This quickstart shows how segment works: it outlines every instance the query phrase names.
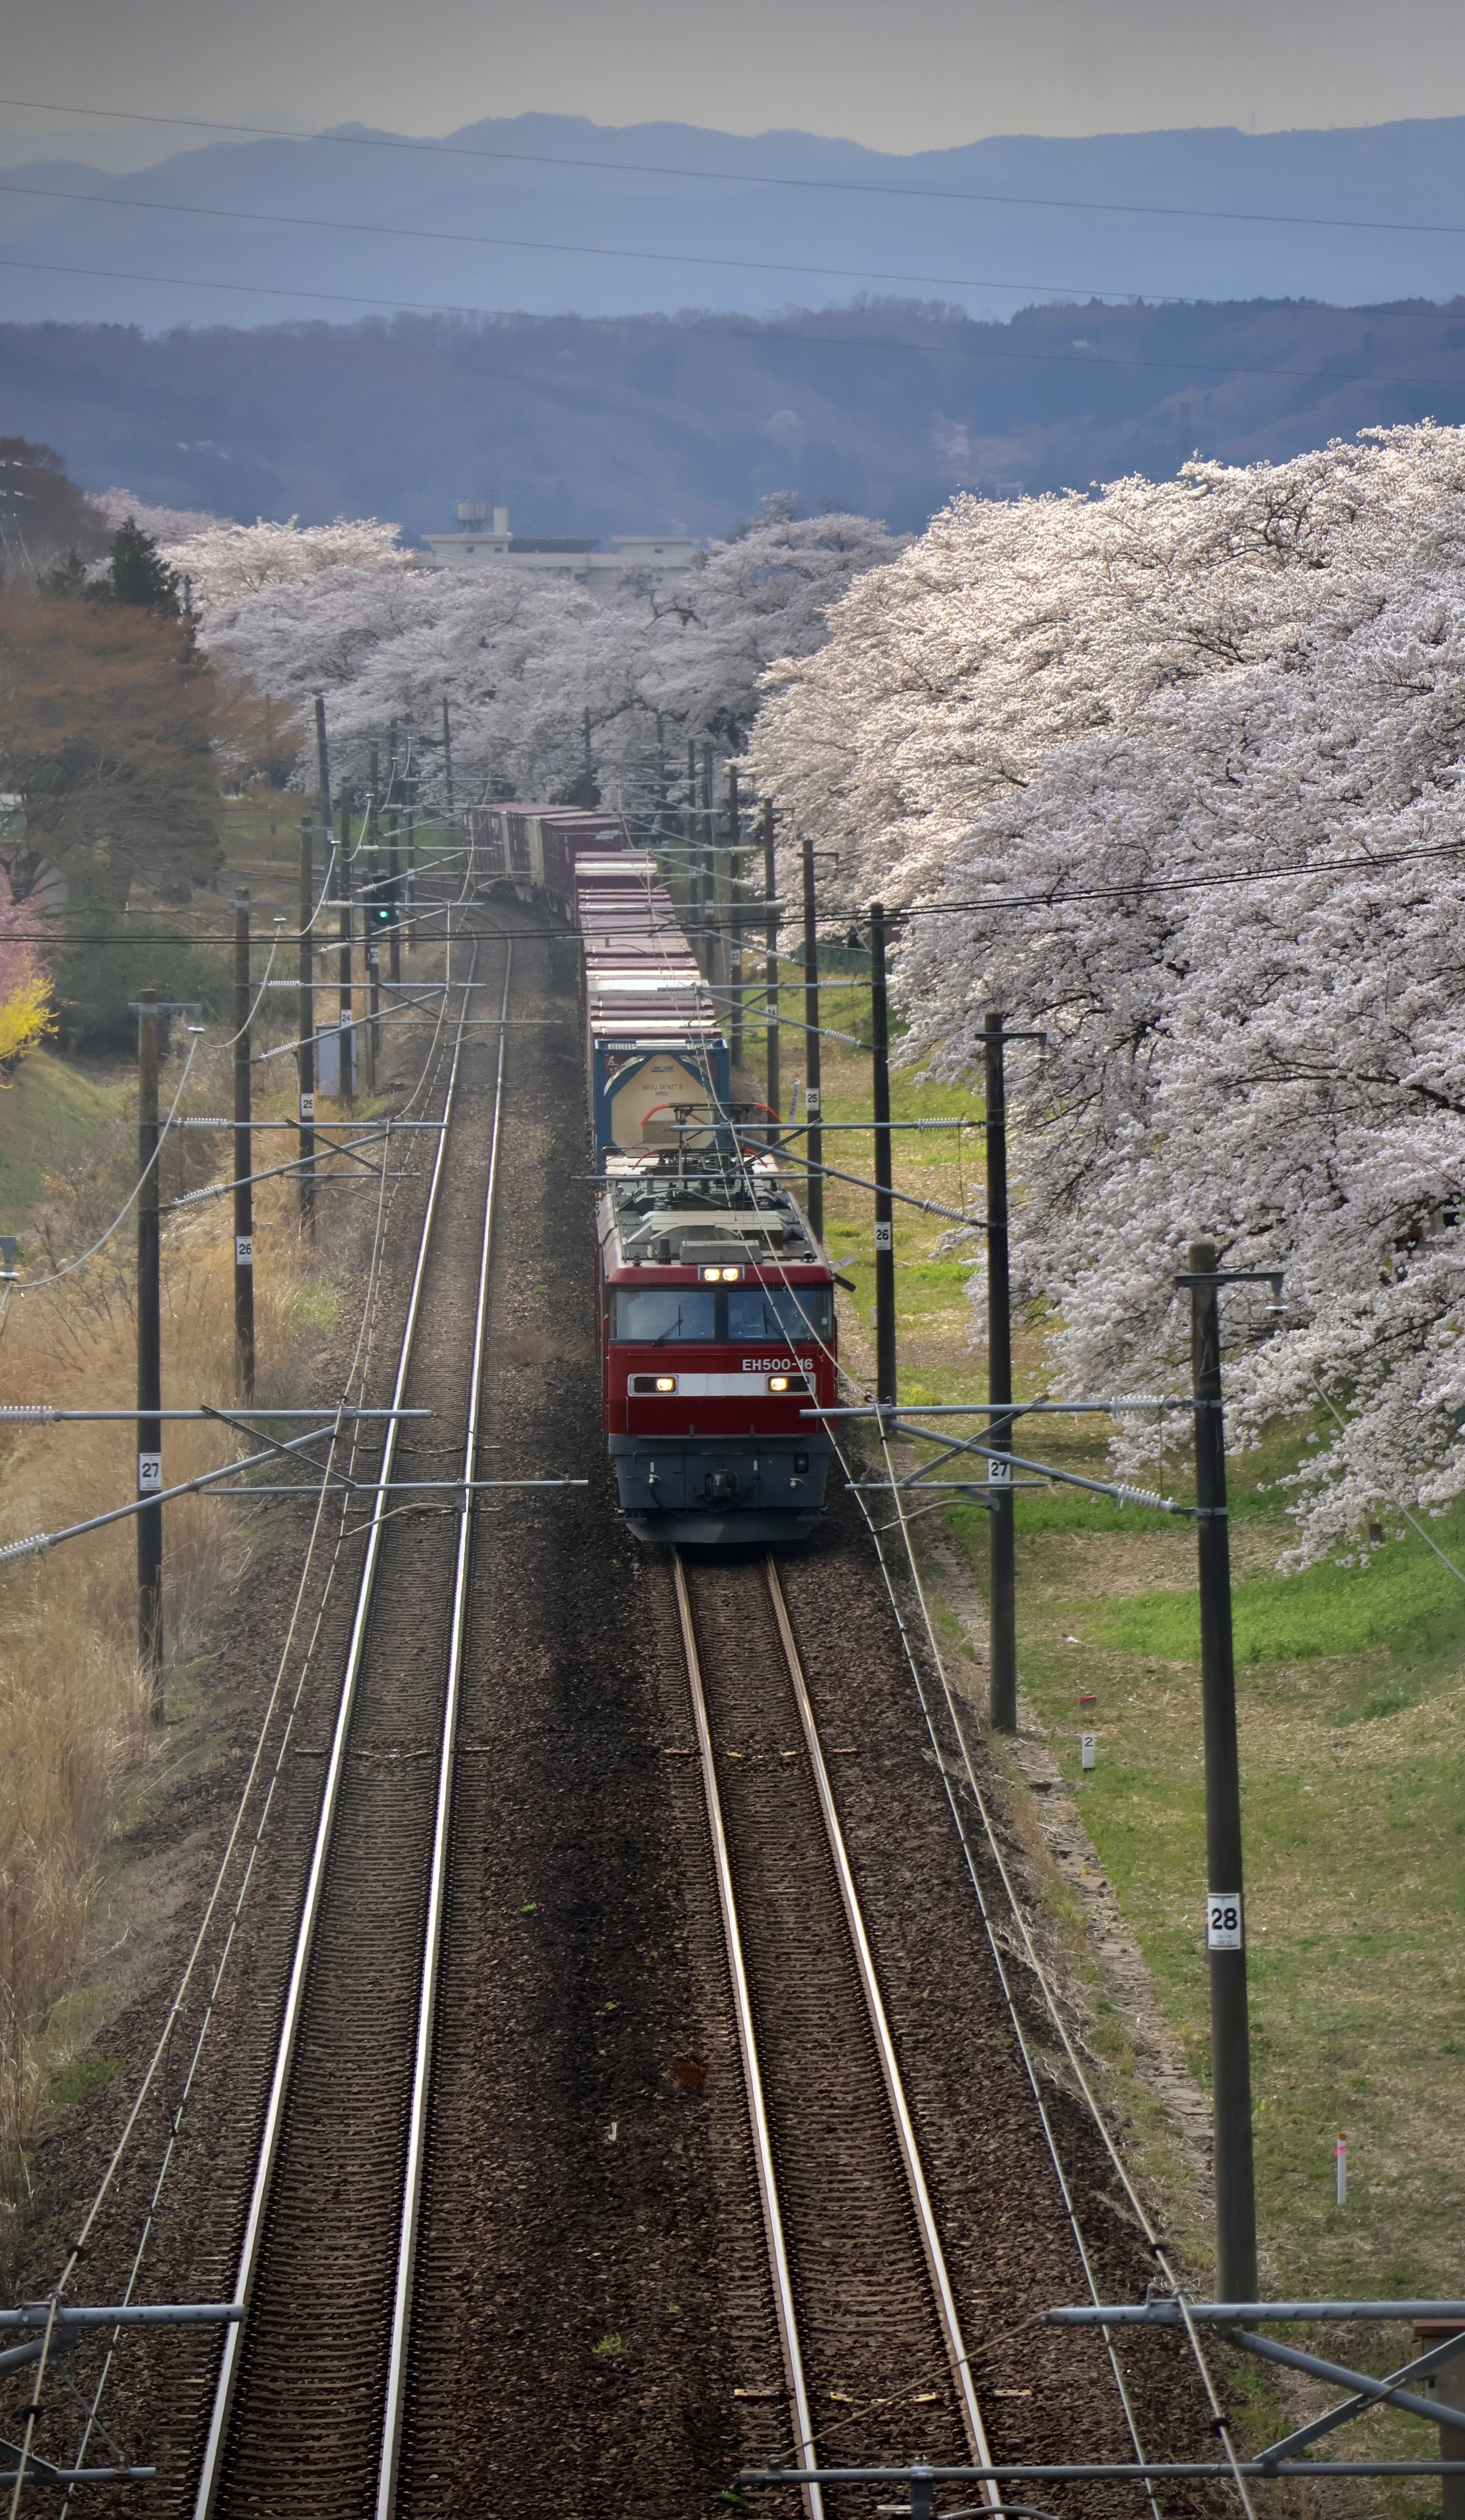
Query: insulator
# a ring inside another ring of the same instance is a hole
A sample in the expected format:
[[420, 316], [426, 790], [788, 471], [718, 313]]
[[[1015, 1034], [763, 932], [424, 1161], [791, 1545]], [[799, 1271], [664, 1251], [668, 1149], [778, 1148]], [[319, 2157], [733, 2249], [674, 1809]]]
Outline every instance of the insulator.
[[0, 1422], [23, 1423], [47, 1423], [61, 1415], [51, 1404], [0, 1404]]
[[224, 1116], [188, 1116], [174, 1119], [169, 1125], [175, 1128], [187, 1129], [191, 1128], [216, 1130], [230, 1128], [236, 1124]]
[[45, 1549], [48, 1545], [48, 1535], [34, 1534], [25, 1539], [8, 1545], [0, 1549], [0, 1565]]

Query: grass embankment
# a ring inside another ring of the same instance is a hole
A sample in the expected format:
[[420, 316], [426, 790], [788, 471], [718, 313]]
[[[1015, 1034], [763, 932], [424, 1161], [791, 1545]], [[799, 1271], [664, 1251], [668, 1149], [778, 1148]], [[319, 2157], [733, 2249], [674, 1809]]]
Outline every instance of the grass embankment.
[[119, 1070], [83, 1068], [42, 1048], [26, 1058], [0, 1098], [0, 1230], [21, 1234], [27, 1226], [48, 1176], [85, 1162], [96, 1145], [118, 1121], [128, 1087]]
[[[1465, 1852], [1461, 1722], [1465, 1707], [1465, 1585], [1397, 1517], [1385, 1512], [1388, 1543], [1368, 1563], [1279, 1575], [1275, 1563], [1294, 1536], [1280, 1480], [1314, 1431], [1293, 1424], [1230, 1462], [1236, 1647], [1249, 1913], [1259, 2224], [1267, 2280], [1283, 2297], [1459, 2296], [1465, 2185], [1455, 2126], [1465, 2046], [1461, 1945]], [[1199, 2083], [1209, 2085], [1209, 1989], [1203, 1938], [1204, 1803], [1194, 1525], [1059, 1489], [1017, 1497], [1020, 1666], [1025, 1698], [1046, 1732]], [[945, 1226], [897, 1205], [895, 1239], [901, 1397], [980, 1398], [985, 1383], [959, 1259], [934, 1254]], [[894, 1135], [896, 1186], [958, 1207], [981, 1180], [981, 1137]], [[871, 1342], [874, 1219], [867, 1192], [827, 1185], [828, 1245], [858, 1288], [841, 1307], [845, 1328]], [[1025, 1449], [1061, 1466], [1104, 1476], [1103, 1437], [1094, 1421], [1030, 1420]], [[824, 1117], [847, 1120], [870, 1112], [868, 1058], [824, 1042]], [[1340, 2439], [1335, 2454], [1435, 2455], [1435, 2441], [1404, 2418], [1377, 2418]], [[980, 1087], [926, 1086], [896, 1070], [893, 1115], [981, 1112]], [[1339, 2507], [1398, 2514], [1438, 2508], [1438, 2485], [1365, 2486]], [[1320, 2349], [1381, 2369], [1409, 2352], [1409, 2337], [1338, 2332]], [[946, 1523], [984, 1588], [987, 1521], [978, 1507], [949, 1506]], [[868, 993], [825, 989], [824, 1023], [864, 1035]], [[1043, 1339], [1032, 1331], [1018, 1338], [1018, 1391], [1045, 1387]], [[869, 1175], [870, 1137], [829, 1136], [825, 1151], [843, 1170]], [[1426, 1527], [1458, 1567], [1465, 1567], [1465, 1506]], [[1335, 2204], [1334, 2142], [1350, 2142], [1349, 2201]], [[1097, 1768], [1085, 1778], [1079, 1765], [1079, 1732], [1097, 1732]], [[784, 1028], [784, 1078], [799, 1072], [799, 1033]], [[1259, 2425], [1278, 2410], [1274, 2391], [1252, 2388]], [[1183, 2230], [1195, 2264], [1207, 2257], [1205, 2226]], [[1115, 2054], [1123, 2034], [1101, 2019], [1095, 2043]], [[1189, 1492], [1185, 1454], [1166, 1485]]]

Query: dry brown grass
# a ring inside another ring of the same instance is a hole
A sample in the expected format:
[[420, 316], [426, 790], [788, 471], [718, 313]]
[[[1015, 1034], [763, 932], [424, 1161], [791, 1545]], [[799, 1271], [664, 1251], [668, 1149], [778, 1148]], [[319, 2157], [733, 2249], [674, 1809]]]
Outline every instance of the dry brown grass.
[[[54, 2028], [58, 2001], [82, 1952], [91, 1896], [126, 1780], [160, 1754], [165, 1735], [153, 1719], [153, 1686], [136, 1652], [135, 1523], [130, 1519], [0, 1570], [0, 2158], [22, 2172], [61, 2052]], [[0, 1402], [128, 1408], [135, 1402], [134, 1221], [130, 1215], [102, 1252], [54, 1285], [11, 1297], [0, 1330]], [[226, 1197], [170, 1222], [163, 1232], [163, 1406], [230, 1405], [234, 1396], [232, 1213]], [[127, 1500], [135, 1491], [135, 1428], [129, 1423], [0, 1428], [0, 1544], [79, 1521]], [[164, 1516], [164, 1640], [168, 1667], [197, 1654], [250, 1555], [236, 1508], [192, 1496], [166, 1507]], [[283, 1398], [302, 1365], [298, 1297], [303, 1274], [291, 1185], [264, 1184], [256, 1194], [256, 1312], [260, 1398]], [[37, 1275], [87, 1244], [122, 1203], [133, 1171], [131, 1131], [123, 1128], [81, 1170], [50, 1180], [31, 1247]], [[233, 1437], [202, 1423], [164, 1426], [164, 1480], [170, 1484], [231, 1458]], [[169, 1140], [161, 1177], [164, 1197], [227, 1165], [228, 1139]], [[187, 1104], [221, 1110], [219, 1074], [194, 1073]]]

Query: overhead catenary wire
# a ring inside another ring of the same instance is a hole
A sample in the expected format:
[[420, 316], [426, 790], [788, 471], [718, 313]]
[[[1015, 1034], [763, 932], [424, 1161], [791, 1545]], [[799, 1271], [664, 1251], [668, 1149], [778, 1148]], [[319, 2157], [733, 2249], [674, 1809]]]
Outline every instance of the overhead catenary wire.
[[[1246, 2520], [1257, 2520], [1224, 2414], [1179, 2279], [1131, 2181], [1089, 2082], [1034, 1942], [978, 1778], [920, 1574], [887, 1437], [882, 1429], [881, 1444], [895, 1499], [909, 1577], [918, 1603], [927, 1643], [941, 1688], [950, 1727], [960, 1751], [967, 1787], [974, 1802], [1030, 1969], [1090, 2116], [1151, 2252], [1180, 2304], [1188, 2336]], [[1101, 2297], [1037, 2075], [956, 1796], [931, 1712], [928, 1694], [881, 1544], [864, 1499], [856, 1490], [859, 1507], [871, 1535], [971, 1878], [1092, 2300], [1098, 2307]], [[1137, 2428], [1110, 2328], [1102, 2331], [1138, 2460], [1144, 2462]], [[1161, 2520], [1151, 2482], [1144, 2480], [1154, 2520]]]
[[[226, 1843], [161, 2030], [145, 2069], [134, 2100], [91, 2202], [77, 2241], [69, 2250], [54, 2292], [59, 2301], [135, 2136], [144, 2103], [160, 2070], [222, 1898], [230, 1867], [240, 1847], [249, 1802], [264, 1771], [265, 1744], [277, 1714], [324, 1528], [330, 1487], [322, 1481], [276, 1672]], [[180, 2097], [170, 2113], [163, 2153], [128, 2277], [127, 2300], [140, 2274], [158, 2205], [181, 2137], [186, 2111], [222, 1988], [314, 1658], [349, 1532], [352, 1490], [342, 1486], [336, 1537], [276, 1755], [189, 2061]], [[360, 1319], [343, 1389], [365, 1388], [385, 1280], [386, 1223], [395, 1192], [389, 1195], [384, 1175], [379, 1196]], [[447, 1012], [446, 993], [418, 1078], [402, 1108], [409, 1110], [426, 1090], [435, 1065]], [[86, 2444], [111, 2373], [117, 2339], [114, 2333], [87, 2414]], [[353, 1421], [347, 1462], [354, 1463], [360, 1431], [359, 1421]], [[71, 2507], [69, 2491], [61, 2520]]]
[[[873, 1517], [837, 1433], [831, 1433], [834, 1450], [870, 1534], [953, 1816], [1059, 2187], [1093, 2303], [1101, 2301], [1090, 2256], [1011, 1985], [930, 1708], [925, 1688]], [[1086, 2103], [1155, 2257], [1175, 2291], [1180, 2288], [1118, 2152], [1038, 1958], [977, 1779], [964, 1731], [959, 1720], [910, 1540], [904, 1501], [882, 1423], [881, 1440], [910, 1571], [930, 1645], [982, 1822], [1029, 1958]], [[1194, 2323], [1187, 2319], [1187, 2332], [1247, 2520], [1257, 2520]], [[1137, 2460], [1143, 2465], [1144, 2455], [1131, 2402], [1111, 2331], [1103, 2330], [1110, 2364]], [[838, 1378], [847, 1385], [851, 1378], [810, 1322], [813, 1343], [833, 1363]], [[751, 1182], [748, 1148], [735, 1134], [736, 1159]], [[798, 1295], [781, 1256], [770, 1257], [787, 1291]], [[1147, 2477], [1145, 2491], [1153, 2520], [1162, 2520], [1153, 2486]]]
[[[847, 1482], [856, 1494], [858, 1503], [876, 1549], [878, 1558], [891, 1599], [905, 1649], [916, 1683], [938, 1764], [944, 1780], [946, 1790], [968, 1859], [969, 1869], [996, 1964], [999, 1978], [1017, 2038], [1034, 2099], [1039, 2115], [1060, 2191], [1085, 2274], [1092, 2300], [1097, 2304], [1101, 2300], [1096, 2279], [1093, 2273], [1090, 2256], [1077, 2215], [1070, 2184], [1064, 2170], [1041, 2091], [1035, 2066], [1023, 2031], [1020, 2017], [1003, 1963], [1002, 1956], [992, 1929], [979, 1876], [973, 1864], [960, 1815], [951, 1791], [950, 1781], [931, 1718], [917, 1668], [910, 1651], [910, 1646], [903, 1620], [891, 1582], [875, 1525], [852, 1474], [851, 1468], [837, 1434], [833, 1436], [834, 1450], [847, 1478]], [[1104, 2332], [1106, 2350], [1131, 2442], [1135, 2450], [1136, 2459], [1143, 2463], [1144, 2454], [1130, 2399], [1112, 2335], [1106, 2328]], [[810, 1334], [810, 1340], [834, 1366], [837, 1377], [847, 1384], [850, 1378], [830, 1348], [828, 1343], [816, 1329], [805, 1313], [805, 1325]], [[774, 1267], [782, 1280], [785, 1292], [792, 1294], [797, 1302], [799, 1298], [799, 1291], [789, 1277], [787, 1267], [780, 1255], [766, 1255], [760, 1251], [756, 1255], [761, 1265]], [[734, 1140], [735, 1159], [750, 1185], [752, 1180], [748, 1148], [735, 1133]], [[1151, 2513], [1151, 2520], [1163, 2520], [1152, 2485], [1146, 2478], [1145, 2491]], [[1238, 2475], [1237, 2481], [1246, 2514], [1246, 2520], [1256, 2520], [1244, 2487]], [[917, 1590], [930, 1631], [929, 1613], [926, 1609], [925, 1598], [917, 1578]], [[1090, 2105], [1097, 2115], [1096, 2104], [1085, 2081], [1083, 2087]], [[1072, 2044], [1068, 2037], [1066, 2026], [1060, 2024], [1066, 2047], [1072, 2056]], [[1009, 1878], [1003, 1866], [1002, 1876], [1010, 1898], [1014, 1896]], [[1100, 2120], [1102, 2134], [1113, 2155], [1114, 2145]], [[897, 1510], [901, 1513], [902, 1525], [904, 1520], [903, 1502], [897, 1494]], [[1210, 2400], [1216, 2413], [1220, 2411], [1213, 2390]], [[945, 1683], [944, 1667], [940, 1662], [938, 1653], [938, 1666], [941, 1673], [943, 1687]], [[1227, 2439], [1226, 2447], [1234, 2469], [1235, 2461]], [[887, 1446], [887, 1460], [893, 1484], [893, 1469], [889, 1461], [889, 1451]], [[985, 1811], [979, 1794], [979, 1806], [982, 1810], [984, 1822], [986, 1818]], [[965, 1753], [965, 1740], [958, 1725], [957, 1730]], [[1051, 1993], [1043, 1980], [1045, 1993], [1049, 1996], [1050, 2006], [1052, 2002]], [[1020, 1918], [1025, 1935], [1027, 1934], [1026, 1918]], [[999, 2501], [999, 2498], [993, 2493], [990, 2498], [994, 2504]], [[710, 1097], [715, 1104], [715, 1097], [711, 1092], [710, 1079]], [[1206, 2373], [1206, 2386], [1210, 2389], [1210, 2377]], [[936, 1650], [934, 1633], [932, 1637], [933, 1650]], [[951, 1710], [953, 1723], [955, 1723], [954, 1706]], [[906, 1547], [909, 1552], [909, 1541], [907, 1536]], [[1125, 2187], [1129, 2188], [1129, 2182], [1125, 2180]], [[912, 1557], [912, 1570], [914, 1574], [914, 1561]], [[1197, 2352], [1199, 2357], [1199, 2347], [1197, 2342]], [[1028, 1939], [1030, 1947], [1030, 1935]]]

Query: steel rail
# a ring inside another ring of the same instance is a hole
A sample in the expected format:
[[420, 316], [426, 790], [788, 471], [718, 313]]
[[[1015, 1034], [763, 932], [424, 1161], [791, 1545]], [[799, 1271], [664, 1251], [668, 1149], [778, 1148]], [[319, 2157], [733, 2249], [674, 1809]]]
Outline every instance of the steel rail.
[[[316, 1927], [324, 1896], [359, 1677], [364, 1656], [387, 1512], [386, 1501], [401, 1419], [394, 1414], [389, 1421], [360, 1578], [345, 1665], [253, 2182], [233, 2292], [248, 2307], [252, 2297], [282, 2132]], [[401, 1411], [411, 1365], [466, 1036], [461, 1025], [455, 1037], [442, 1115], [393, 1385], [392, 1410]], [[195, 2520], [211, 2520], [222, 2476], [223, 2459], [248, 2320], [228, 2327], [195, 2500]]]
[[[710, 1725], [682, 1552], [672, 1549], [673, 1576], [733, 1997], [754, 2144], [755, 2168], [770, 2263], [775, 2311], [800, 2464], [807, 2469], [815, 2465], [812, 2431], [783, 2223], [728, 1843], [716, 1778]], [[800, 2490], [808, 2520], [823, 2520], [822, 2489], [818, 2483], [804, 2483]]]
[[876, 2047], [951, 2372], [974, 2463], [986, 2467], [990, 2458], [951, 2284], [842, 1828], [807, 1685], [772, 1551], [763, 1560], [767, 1586], [799, 1715]]
[[[474, 1519], [470, 1491], [480, 1484], [475, 1477], [479, 1445], [495, 1198], [499, 1160], [507, 1033], [500, 1029], [494, 1087], [464, 1454], [464, 1493], [459, 1519], [431, 1868], [406, 2162], [404, 2174], [376, 2511], [378, 2520], [393, 2520], [404, 2427], [418, 2235], [432, 2092], [433, 2054], [451, 1853], [456, 1737], [468, 1622]], [[512, 942], [507, 946], [501, 1012], [506, 1016], [513, 964]]]

